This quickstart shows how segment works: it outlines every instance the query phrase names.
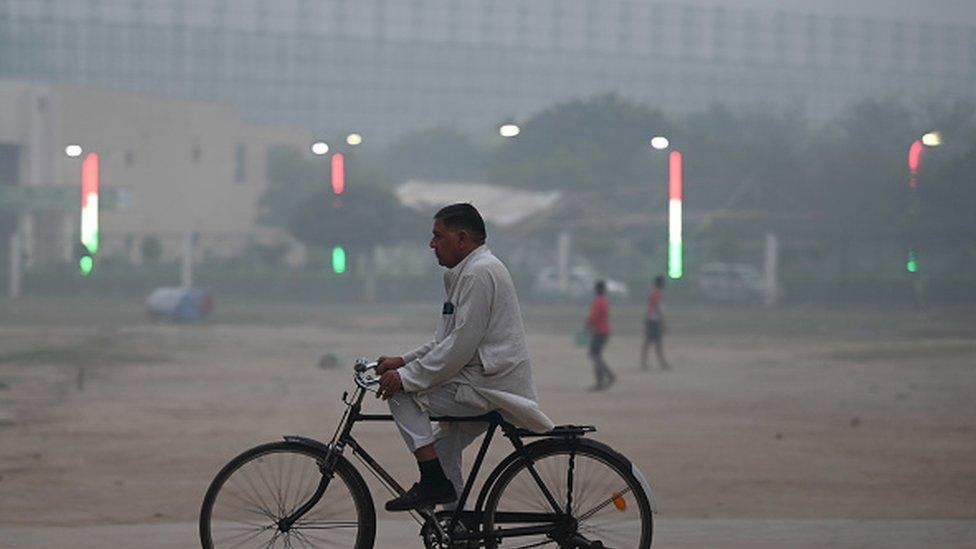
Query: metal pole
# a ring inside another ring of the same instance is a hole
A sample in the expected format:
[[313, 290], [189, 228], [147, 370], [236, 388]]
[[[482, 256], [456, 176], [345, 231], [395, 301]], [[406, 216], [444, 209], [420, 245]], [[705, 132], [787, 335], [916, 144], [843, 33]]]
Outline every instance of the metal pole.
[[182, 250], [181, 273], [181, 282], [183, 288], [189, 288], [193, 286], [193, 257], [194, 239], [192, 233], [188, 232], [184, 235]]
[[566, 290], [569, 285], [569, 257], [571, 238], [569, 231], [564, 230], [559, 233], [557, 243], [557, 253], [558, 281], [559, 285], [562, 290]]
[[22, 274], [21, 261], [21, 256], [19, 232], [15, 230], [10, 237], [9, 246], [10, 260], [9, 264], [10, 268], [9, 285], [9, 296], [12, 300], [20, 297], [22, 292], [21, 279]]
[[771, 307], [775, 306], [779, 296], [778, 273], [778, 237], [772, 232], [766, 234], [765, 238], [764, 261], [764, 306]]

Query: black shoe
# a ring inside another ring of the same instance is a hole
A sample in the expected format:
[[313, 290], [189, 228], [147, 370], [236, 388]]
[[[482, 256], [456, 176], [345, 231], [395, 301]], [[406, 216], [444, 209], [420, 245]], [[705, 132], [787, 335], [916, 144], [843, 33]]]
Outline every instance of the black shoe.
[[392, 500], [388, 501], [385, 505], [386, 510], [392, 512], [408, 510], [453, 502], [457, 497], [453, 484], [446, 482], [432, 486], [419, 483], [415, 483], [406, 493]]

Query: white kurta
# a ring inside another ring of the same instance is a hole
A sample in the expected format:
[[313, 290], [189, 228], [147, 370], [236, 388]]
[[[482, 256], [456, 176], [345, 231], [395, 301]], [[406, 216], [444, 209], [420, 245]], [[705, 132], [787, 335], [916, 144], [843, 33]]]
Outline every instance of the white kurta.
[[402, 356], [407, 364], [399, 370], [404, 390], [415, 394], [422, 407], [425, 393], [448, 382], [460, 384], [456, 399], [473, 402], [487, 402], [494, 408], [499, 410], [507, 421], [524, 428], [539, 432], [551, 430], [554, 424], [538, 407], [536, 389], [532, 375], [521, 314], [514, 285], [507, 269], [483, 244], [443, 275], [447, 297], [433, 340]]

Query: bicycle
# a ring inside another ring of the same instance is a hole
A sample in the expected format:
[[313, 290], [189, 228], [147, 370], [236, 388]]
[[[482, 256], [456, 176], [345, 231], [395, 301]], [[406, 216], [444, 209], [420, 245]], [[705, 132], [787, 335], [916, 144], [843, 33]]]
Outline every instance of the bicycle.
[[[652, 542], [655, 500], [645, 477], [628, 459], [604, 444], [584, 436], [597, 430], [592, 426], [561, 425], [546, 433], [531, 432], [507, 423], [497, 411], [475, 417], [433, 417], [432, 421], [487, 422], [487, 429], [455, 510], [435, 512], [433, 508], [418, 509], [410, 513], [421, 525], [420, 535], [427, 549], [521, 547], [649, 549]], [[405, 490], [352, 436], [352, 427], [359, 422], [392, 421], [392, 415], [365, 414], [361, 412], [363, 397], [377, 386], [376, 363], [361, 359], [354, 366], [355, 389], [351, 398], [346, 390], [341, 397], [346, 409], [329, 444], [301, 436], [285, 436], [283, 441], [264, 444], [241, 453], [221, 469], [208, 488], [201, 510], [199, 529], [203, 549], [224, 549], [242, 547], [338, 547], [368, 549], [375, 545], [376, 517], [372, 497], [365, 481], [344, 453], [348, 449], [396, 497]], [[515, 449], [488, 474], [472, 510], [464, 510], [490, 444], [499, 427]], [[523, 438], [539, 438], [525, 445]]]

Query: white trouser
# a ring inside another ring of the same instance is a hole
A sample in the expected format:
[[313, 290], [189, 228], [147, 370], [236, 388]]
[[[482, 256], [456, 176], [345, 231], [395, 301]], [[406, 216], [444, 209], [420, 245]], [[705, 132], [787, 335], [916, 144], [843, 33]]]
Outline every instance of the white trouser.
[[[449, 382], [423, 395], [423, 409], [413, 393], [397, 392], [389, 401], [389, 407], [399, 430], [411, 452], [415, 452], [419, 448], [434, 443], [437, 455], [447, 478], [452, 482], [459, 498], [463, 490], [462, 463], [462, 451], [487, 428], [487, 424], [472, 422], [442, 422], [435, 431], [429, 416], [449, 416], [462, 417], [483, 415], [492, 410], [486, 404], [460, 402], [454, 398], [458, 385]], [[451, 504], [444, 507], [451, 508]]]

